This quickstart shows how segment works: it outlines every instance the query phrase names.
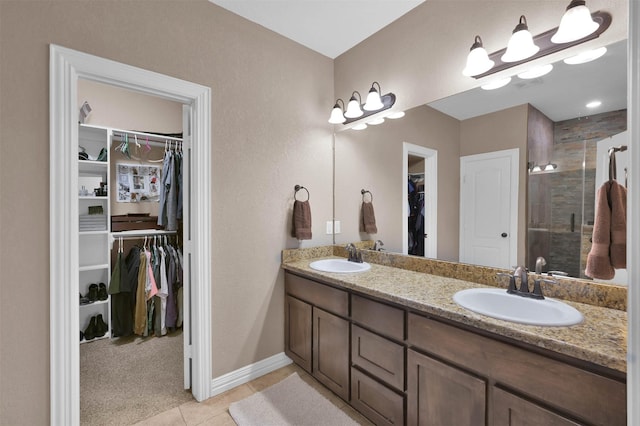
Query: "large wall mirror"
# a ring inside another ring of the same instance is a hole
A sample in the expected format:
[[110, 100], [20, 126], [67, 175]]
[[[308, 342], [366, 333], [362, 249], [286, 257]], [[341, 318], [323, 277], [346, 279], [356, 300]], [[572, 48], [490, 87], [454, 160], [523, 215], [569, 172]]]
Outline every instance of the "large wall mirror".
[[[509, 84], [496, 90], [475, 89], [408, 110], [403, 118], [369, 126], [361, 131], [347, 130], [336, 133], [335, 150], [335, 219], [341, 221], [341, 233], [334, 236], [337, 244], [369, 239], [382, 240], [386, 250], [406, 253], [407, 222], [404, 218], [410, 210], [403, 187], [408, 185], [407, 166], [412, 173], [419, 175], [423, 166], [414, 156], [407, 165], [402, 149], [408, 144], [421, 146], [437, 151], [437, 189], [435, 209], [437, 248], [435, 258], [459, 262], [461, 250], [460, 225], [460, 157], [517, 149], [519, 153], [516, 175], [519, 181], [516, 214], [516, 235], [509, 235], [518, 262], [534, 270], [537, 257], [543, 257], [546, 262], [543, 271], [552, 271], [578, 278], [591, 279], [583, 274], [593, 226], [596, 189], [608, 178], [608, 148], [626, 145], [626, 78], [627, 60], [626, 40], [608, 45], [605, 55], [593, 61], [577, 65], [569, 65], [559, 60], [550, 74], [532, 79], [521, 79], [515, 76]], [[378, 233], [371, 235], [360, 232], [359, 219], [362, 188], [372, 192]], [[617, 181], [625, 182], [626, 152], [617, 153]], [[613, 282], [626, 285], [625, 270], [618, 270]], [[601, 101], [600, 107], [589, 109], [585, 104], [595, 100]]]

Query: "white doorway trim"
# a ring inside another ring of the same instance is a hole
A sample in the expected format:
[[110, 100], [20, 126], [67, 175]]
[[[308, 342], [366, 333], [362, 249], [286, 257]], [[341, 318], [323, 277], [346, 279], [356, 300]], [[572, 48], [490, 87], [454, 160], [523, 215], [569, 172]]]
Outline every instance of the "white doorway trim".
[[210, 397], [212, 372], [211, 339], [211, 176], [211, 93], [210, 88], [51, 44], [50, 49], [50, 390], [50, 417], [52, 425], [78, 425], [80, 388], [79, 375], [78, 262], [78, 196], [74, 191], [78, 168], [77, 157], [78, 127], [77, 83], [79, 78], [95, 81], [183, 103], [189, 106], [191, 111], [192, 163], [190, 184], [191, 220], [190, 235], [185, 235], [184, 251], [191, 254], [191, 293], [192, 393], [199, 402]]
[[437, 191], [438, 186], [437, 177], [437, 150], [435, 150], [418, 145], [403, 142], [402, 192], [402, 229], [403, 241], [402, 254], [408, 254], [408, 220], [407, 211], [408, 189], [407, 181], [408, 173], [408, 164], [409, 156], [415, 156], [425, 158], [425, 215], [424, 219], [425, 223], [425, 233], [427, 237], [425, 240], [425, 252], [424, 257], [436, 259], [437, 257]]

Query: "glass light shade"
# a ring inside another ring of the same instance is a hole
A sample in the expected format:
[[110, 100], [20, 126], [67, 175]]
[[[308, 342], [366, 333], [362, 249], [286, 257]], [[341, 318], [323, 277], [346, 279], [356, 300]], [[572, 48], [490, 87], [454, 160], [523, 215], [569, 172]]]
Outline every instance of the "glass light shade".
[[542, 170], [541, 166], [537, 165], [534, 165], [534, 166], [531, 171], [534, 172], [538, 172], [542, 171]]
[[594, 22], [588, 9], [585, 5], [585, 1], [577, 0], [573, 0], [568, 7], [562, 18], [557, 32], [551, 37], [551, 42], [556, 44], [567, 43], [581, 39], [596, 31], [600, 27], [598, 23]]
[[539, 51], [539, 47], [534, 44], [532, 34], [526, 29], [513, 33], [508, 43], [506, 51], [500, 59], [504, 62], [517, 62], [528, 58], [534, 55]]
[[588, 108], [596, 108], [600, 106], [601, 106], [602, 102], [598, 100], [595, 100], [590, 102], [585, 105]]
[[337, 103], [332, 110], [328, 122], [332, 124], [340, 124], [345, 122], [346, 120], [343, 113], [342, 109]]
[[351, 128], [354, 130], [363, 130], [367, 128], [367, 124], [363, 123], [361, 123]]
[[553, 68], [553, 64], [546, 64], [518, 74], [518, 77], [522, 79], [532, 79], [543, 76], [549, 73]]
[[569, 65], [573, 65], [586, 63], [592, 61], [601, 57], [607, 52], [607, 48], [603, 46], [599, 48], [580, 53], [580, 54], [564, 59], [564, 62]]
[[352, 96], [347, 106], [347, 109], [344, 115], [348, 118], [357, 118], [363, 115], [363, 112], [361, 108], [360, 104], [356, 98]]
[[544, 167], [544, 171], [552, 171], [556, 169], [557, 167], [557, 165], [555, 164], [549, 163]]
[[483, 73], [491, 69], [494, 65], [494, 61], [490, 60], [487, 52], [482, 46], [474, 48], [469, 52], [467, 59], [466, 66], [462, 72], [464, 76], [472, 77]]
[[380, 95], [376, 89], [373, 86], [369, 91], [366, 102], [363, 108], [368, 111], [373, 111], [381, 109], [384, 107], [384, 104], [382, 103]]
[[366, 124], [371, 125], [377, 125], [381, 124], [385, 121], [384, 118], [380, 117], [366, 122]]
[[502, 79], [496, 80], [481, 86], [482, 90], [494, 90], [505, 86], [511, 81], [511, 77], [507, 77]]
[[396, 111], [398, 112], [393, 112], [387, 115], [386, 118], [393, 119], [397, 119], [401, 118], [405, 116], [405, 112], [403, 111]]

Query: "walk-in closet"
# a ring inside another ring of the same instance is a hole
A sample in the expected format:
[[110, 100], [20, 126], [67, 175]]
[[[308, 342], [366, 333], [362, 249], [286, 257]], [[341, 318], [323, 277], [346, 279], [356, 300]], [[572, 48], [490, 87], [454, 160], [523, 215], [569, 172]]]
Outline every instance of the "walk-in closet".
[[425, 225], [425, 158], [411, 155], [408, 158], [408, 192], [407, 207], [408, 227], [407, 231], [408, 239], [408, 254], [412, 255], [421, 256], [425, 256], [425, 240], [426, 236]]
[[78, 134], [79, 262], [79, 301], [78, 305], [80, 358], [80, 424], [131, 424], [194, 399], [189, 390], [188, 360], [184, 355], [185, 335], [185, 315], [189, 313], [185, 297], [189, 290], [189, 269], [183, 256], [183, 231], [188, 225], [188, 205], [182, 202], [188, 199], [188, 156], [182, 134], [183, 121], [182, 104], [132, 92], [98, 83], [80, 80], [78, 86], [79, 123]]

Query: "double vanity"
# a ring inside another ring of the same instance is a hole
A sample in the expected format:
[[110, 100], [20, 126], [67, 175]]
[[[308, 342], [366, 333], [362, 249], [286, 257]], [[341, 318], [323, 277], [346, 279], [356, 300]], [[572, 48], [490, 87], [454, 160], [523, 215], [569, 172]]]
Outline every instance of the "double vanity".
[[[572, 326], [540, 326], [498, 319], [464, 308], [453, 299], [470, 292], [492, 293], [502, 286], [491, 269], [363, 250], [365, 264], [348, 264], [343, 247], [332, 246], [283, 251], [283, 266], [285, 273], [285, 353], [296, 363], [377, 425], [509, 425], [524, 424], [565, 425], [581, 424], [626, 425], [626, 312], [620, 308], [620, 295], [603, 292], [583, 297], [583, 302], [547, 300], [561, 304], [559, 316], [575, 311], [581, 316], [572, 319]], [[516, 304], [521, 296], [507, 295], [510, 299], [497, 303], [492, 296], [485, 306], [501, 306], [513, 299]], [[537, 315], [531, 310], [535, 322], [556, 314]], [[512, 316], [526, 308], [516, 308]]]

